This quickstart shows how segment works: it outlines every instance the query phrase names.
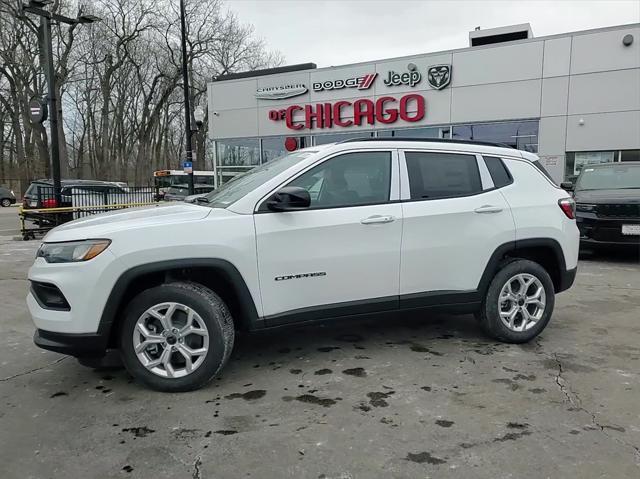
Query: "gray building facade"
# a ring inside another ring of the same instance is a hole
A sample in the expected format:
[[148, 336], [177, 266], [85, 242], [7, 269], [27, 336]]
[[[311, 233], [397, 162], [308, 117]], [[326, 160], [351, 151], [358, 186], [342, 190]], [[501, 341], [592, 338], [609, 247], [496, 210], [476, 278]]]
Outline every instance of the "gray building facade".
[[533, 38], [528, 24], [471, 32], [469, 48], [325, 68], [311, 68], [268, 74], [262, 72], [219, 78], [208, 85], [209, 138], [213, 146], [215, 168], [221, 181], [285, 153], [289, 149], [365, 136], [388, 136], [471, 139], [500, 142], [537, 153], [556, 181], [573, 178], [585, 164], [614, 161], [640, 160], [640, 23], [537, 38]]

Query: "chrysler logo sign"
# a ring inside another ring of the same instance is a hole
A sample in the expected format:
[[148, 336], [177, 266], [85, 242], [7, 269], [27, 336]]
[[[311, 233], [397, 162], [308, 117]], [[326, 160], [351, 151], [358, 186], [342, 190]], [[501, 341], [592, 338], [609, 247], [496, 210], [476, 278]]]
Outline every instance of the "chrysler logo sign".
[[269, 100], [277, 100], [295, 97], [303, 94], [308, 91], [307, 87], [303, 84], [291, 84], [287, 85], [260, 88], [256, 90], [255, 98]]

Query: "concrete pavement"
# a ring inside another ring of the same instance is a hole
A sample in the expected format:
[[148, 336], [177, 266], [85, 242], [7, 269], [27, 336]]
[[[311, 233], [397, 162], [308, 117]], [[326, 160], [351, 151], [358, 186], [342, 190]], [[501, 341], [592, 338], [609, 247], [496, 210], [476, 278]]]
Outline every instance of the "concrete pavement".
[[33, 328], [24, 303], [27, 288], [26, 273], [39, 242], [16, 242], [0, 237], [0, 331], [4, 337], [0, 355], [0, 469], [2, 478], [275, 478], [416, 478], [439, 477], [510, 478], [570, 477], [638, 477], [640, 472], [640, 265], [636, 256], [598, 256], [581, 261], [576, 286], [558, 297], [552, 323], [534, 343], [519, 346], [496, 343], [483, 336], [472, 317], [421, 314], [369, 319], [279, 331], [238, 338], [232, 359], [221, 377], [202, 390], [185, 394], [162, 394], [143, 389], [122, 370], [99, 373], [80, 366], [75, 360], [37, 349], [32, 343]]

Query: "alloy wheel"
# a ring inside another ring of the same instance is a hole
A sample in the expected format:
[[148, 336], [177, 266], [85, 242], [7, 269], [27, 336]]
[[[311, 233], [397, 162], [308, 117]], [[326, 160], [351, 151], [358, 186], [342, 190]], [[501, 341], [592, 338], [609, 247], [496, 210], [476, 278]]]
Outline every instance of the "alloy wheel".
[[198, 313], [191, 308], [183, 304], [172, 302], [167, 302], [155, 305], [145, 311], [137, 320], [133, 333], [133, 343], [135, 354], [142, 365], [151, 372], [161, 377], [168, 378], [178, 378], [187, 376], [200, 367], [204, 361], [209, 349], [209, 333], [205, 323]]
[[502, 323], [513, 332], [521, 332], [526, 331], [533, 327], [542, 317], [545, 311], [546, 303], [546, 295], [544, 287], [539, 279], [532, 275], [527, 273], [520, 273], [510, 278], [504, 285], [501, 290], [498, 300], [498, 309]]

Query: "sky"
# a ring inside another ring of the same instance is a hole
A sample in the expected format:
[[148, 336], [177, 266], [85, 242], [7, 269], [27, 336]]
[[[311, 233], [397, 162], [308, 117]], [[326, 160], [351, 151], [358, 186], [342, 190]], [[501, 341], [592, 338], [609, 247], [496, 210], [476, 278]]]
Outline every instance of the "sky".
[[264, 40], [269, 48], [279, 50], [284, 56], [286, 65], [311, 62], [323, 67], [468, 47], [468, 32], [476, 27], [489, 28], [529, 22], [536, 37], [594, 28], [640, 22], [640, 0], [494, 0], [490, 1], [458, 0], [226, 0], [227, 5], [243, 22], [254, 24], [256, 35]]

